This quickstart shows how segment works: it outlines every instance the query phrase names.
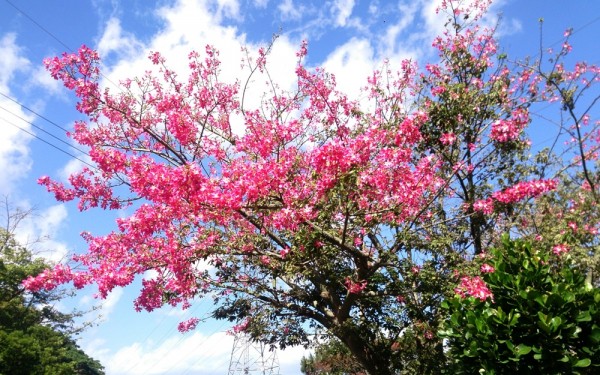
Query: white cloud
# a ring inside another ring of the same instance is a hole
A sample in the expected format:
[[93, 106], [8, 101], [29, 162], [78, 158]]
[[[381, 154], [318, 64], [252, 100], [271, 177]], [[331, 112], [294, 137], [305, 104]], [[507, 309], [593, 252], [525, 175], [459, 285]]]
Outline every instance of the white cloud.
[[[88, 311], [85, 316], [86, 321], [96, 324], [101, 324], [107, 322], [119, 304], [125, 291], [125, 288], [116, 288], [109, 292], [105, 299], [99, 299], [92, 297], [93, 288], [87, 287], [77, 302], [78, 307], [86, 311]], [[101, 350], [100, 346], [97, 350]]]
[[[136, 342], [124, 347], [113, 353], [105, 348], [105, 342], [98, 340], [91, 341], [83, 346], [86, 352], [101, 361], [105, 365], [107, 374], [113, 375], [160, 374], [182, 374], [222, 375], [228, 371], [234, 345], [234, 337], [222, 331], [206, 335], [196, 330], [194, 333], [182, 334], [176, 333], [166, 339], [155, 342], [148, 340], [141, 342]], [[306, 356], [311, 352], [300, 347], [294, 347], [283, 350], [277, 350], [276, 355], [281, 374], [292, 374], [299, 373], [301, 356]], [[250, 346], [250, 360], [255, 347]], [[234, 360], [240, 357], [234, 354]], [[264, 357], [270, 356], [267, 351]]]
[[376, 60], [374, 51], [369, 40], [353, 38], [346, 43], [335, 49], [326, 59], [323, 65], [327, 71], [335, 74], [338, 90], [348, 95], [350, 99], [358, 99], [359, 97], [361, 88], [365, 86], [367, 82], [367, 78], [381, 61]]
[[355, 0], [335, 0], [332, 5], [332, 9], [335, 16], [335, 22], [336, 26], [340, 26], [341, 27], [345, 26], [348, 19], [351, 15], [355, 4]]
[[22, 244], [31, 249], [35, 256], [44, 258], [52, 262], [60, 262], [66, 260], [69, 249], [66, 243], [55, 240], [56, 235], [64, 223], [67, 217], [67, 212], [66, 207], [62, 204], [57, 204], [40, 211], [31, 210], [27, 202], [21, 202], [24, 211], [31, 211], [31, 214], [26, 217], [15, 230], [16, 239]]
[[60, 81], [54, 79], [43, 66], [37, 66], [31, 73], [30, 78], [27, 83], [27, 87], [30, 88], [36, 86], [40, 87], [46, 90], [49, 94], [57, 96], [66, 98], [65, 91]]
[[233, 337], [223, 332], [218, 332], [207, 336], [197, 331], [190, 334], [175, 334], [157, 343], [149, 342], [136, 342], [120, 349], [112, 355], [100, 348], [87, 348], [91, 355], [95, 355], [105, 364], [107, 373], [112, 375], [125, 374], [135, 375], [140, 374], [158, 374], [181, 373], [185, 372], [220, 375], [227, 372], [230, 354], [233, 344]]
[[[446, 15], [441, 10], [438, 14], [435, 9], [438, 9], [443, 0], [425, 1], [422, 0], [420, 6], [421, 10], [421, 14], [426, 23], [426, 32], [431, 41], [436, 35], [441, 35], [444, 30], [446, 19]], [[499, 9], [505, 5], [506, 1], [504, 0], [498, 0], [493, 2], [488, 11], [478, 24], [483, 27], [492, 28], [498, 25], [499, 17]], [[520, 24], [518, 21], [511, 19], [504, 19], [502, 21], [500, 30], [504, 35], [519, 31], [520, 29]], [[473, 4], [476, 0], [468, 0], [461, 2], [461, 8], [466, 9], [471, 6], [468, 4]], [[506, 24], [510, 27], [502, 27], [502, 24]], [[512, 25], [519, 29], [511, 29]], [[496, 36], [501, 36], [497, 34]]]
[[266, 8], [268, 4], [269, 0], [253, 0], [253, 3], [256, 7], [261, 8]]
[[216, 14], [218, 15], [219, 19], [225, 18], [226, 17], [234, 19], [240, 19], [240, 13], [239, 2], [236, 0], [217, 0], [217, 10]]
[[[16, 182], [25, 176], [33, 164], [29, 154], [29, 144], [33, 137], [26, 132], [32, 132], [31, 127], [28, 121], [32, 121], [32, 117], [24, 112], [19, 105], [3, 96], [0, 96], [0, 171], [2, 171], [2, 178], [0, 178], [0, 194], [7, 195], [13, 192]], [[26, 73], [30, 68], [30, 61], [24, 57], [22, 49], [16, 43], [16, 34], [10, 33], [0, 38], [0, 92], [4, 95], [11, 96], [10, 88], [11, 82], [17, 73]]]
[[285, 0], [277, 6], [281, 14], [281, 18], [284, 20], [295, 20], [301, 18], [302, 14], [300, 8], [293, 4], [293, 0]]
[[108, 20], [103, 33], [98, 43], [97, 47], [99, 54], [105, 58], [114, 52], [117, 56], [129, 58], [138, 54], [142, 48], [142, 44], [137, 40], [133, 34], [125, 32], [122, 30], [119, 19], [113, 17]]
[[110, 315], [114, 310], [121, 298], [123, 294], [124, 288], [114, 288], [101, 303], [101, 315], [104, 320], [108, 320]]
[[0, 40], [0, 60], [0, 88], [5, 92], [8, 88], [10, 80], [13, 78], [14, 74], [20, 71], [23, 72], [28, 70], [31, 64], [29, 60], [23, 56], [21, 48], [16, 43], [16, 34], [12, 33], [7, 33]]
[[[75, 173], [79, 172], [85, 167], [90, 167], [84, 163], [85, 162], [94, 165], [89, 155], [83, 155], [79, 154], [77, 159], [71, 159], [59, 170], [58, 175], [61, 180], [66, 182], [68, 179], [68, 177]], [[79, 145], [76, 147], [81, 148]]]
[[375, 15], [378, 13], [379, 9], [379, 2], [378, 0], [374, 0], [369, 3], [368, 12], [371, 15]]

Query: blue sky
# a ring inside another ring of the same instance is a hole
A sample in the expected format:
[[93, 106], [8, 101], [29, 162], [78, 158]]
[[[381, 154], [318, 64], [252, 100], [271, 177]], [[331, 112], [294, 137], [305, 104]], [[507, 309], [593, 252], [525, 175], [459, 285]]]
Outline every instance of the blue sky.
[[[86, 250], [78, 234], [84, 230], [103, 235], [112, 229], [116, 213], [93, 212], [79, 213], [74, 204], [60, 205], [35, 182], [39, 176], [48, 175], [61, 181], [82, 162], [56, 149], [61, 149], [85, 161], [87, 156], [71, 148], [62, 128], [69, 129], [75, 120], [84, 118], [74, 110], [74, 98], [46, 74], [41, 65], [42, 58], [77, 49], [82, 44], [97, 48], [104, 60], [104, 74], [112, 81], [141, 74], [148, 67], [146, 56], [150, 50], [159, 50], [175, 68], [183, 67], [189, 50], [202, 50], [206, 44], [215, 45], [222, 53], [224, 77], [239, 78], [240, 46], [247, 45], [251, 50], [268, 43], [273, 33], [281, 34], [270, 57], [270, 70], [283, 87], [291, 83], [296, 51], [302, 39], [309, 40], [309, 66], [322, 65], [335, 74], [341, 89], [356, 97], [368, 74], [387, 58], [393, 64], [409, 56], [422, 65], [434, 57], [431, 42], [444, 23], [434, 13], [435, 1], [335, 0], [304, 1], [296, 0], [196, 0], [164, 1], [123, 0], [62, 1], [48, 0], [12, 1], [0, 0], [0, 170], [0, 194], [9, 196], [15, 206], [37, 209], [37, 214], [23, 224], [18, 234], [23, 242], [44, 236], [45, 241], [33, 245], [40, 254], [54, 260], [65, 259], [69, 254]], [[138, 285], [111, 293], [107, 300], [99, 302], [92, 298], [93, 288], [83, 290], [67, 305], [87, 309], [100, 303], [103, 307], [87, 316], [97, 324], [83, 333], [78, 341], [86, 351], [103, 362], [109, 374], [226, 374], [233, 340], [224, 333], [230, 327], [224, 322], [209, 322], [183, 336], [176, 331], [176, 323], [190, 316], [203, 316], [211, 305], [211, 301], [200, 301], [187, 311], [167, 307], [153, 313], [134, 313], [132, 302], [138, 292]], [[600, 64], [600, 3], [596, 0], [504, 0], [493, 5], [492, 15], [503, 13], [499, 34], [502, 46], [513, 58], [537, 54], [539, 44], [538, 18], [544, 17], [543, 45], [558, 47], [564, 30], [573, 26], [574, 57]], [[283, 374], [298, 374], [302, 349], [292, 349], [278, 354]], [[48, 121], [25, 109], [23, 105], [45, 117]], [[26, 131], [44, 140], [33, 138]]]

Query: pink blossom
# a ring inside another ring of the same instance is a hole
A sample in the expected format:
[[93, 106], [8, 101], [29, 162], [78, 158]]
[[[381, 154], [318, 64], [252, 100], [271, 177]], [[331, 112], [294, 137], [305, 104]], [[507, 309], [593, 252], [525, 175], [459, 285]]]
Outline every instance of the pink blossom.
[[197, 325], [200, 321], [200, 319], [194, 317], [187, 320], [179, 323], [177, 328], [179, 332], [184, 333], [195, 329]]
[[449, 145], [454, 143], [456, 140], [457, 139], [455, 134], [453, 133], [444, 133], [440, 138], [440, 142], [445, 145]]
[[494, 205], [493, 201], [490, 197], [488, 199], [476, 201], [473, 205], [473, 210], [479, 212], [481, 212], [487, 215], [489, 215], [493, 213]]
[[481, 266], [480, 271], [483, 273], [492, 273], [496, 270], [492, 266], [486, 263], [485, 263]]
[[348, 276], [345, 281], [345, 286], [349, 293], [354, 294], [358, 294], [362, 292], [367, 286], [367, 281], [362, 281], [356, 282], [352, 281]]
[[269, 257], [266, 255], [262, 255], [260, 258], [261, 263], [265, 265], [269, 265], [271, 262], [270, 257]]
[[461, 282], [459, 286], [453, 291], [465, 299], [468, 296], [472, 296], [479, 299], [479, 300], [484, 301], [489, 297], [493, 302], [493, 295], [483, 280], [478, 276], [473, 277], [465, 276], [461, 278]]
[[250, 323], [250, 321], [251, 320], [247, 319], [242, 322], [236, 325], [234, 325], [233, 329], [233, 333], [235, 334], [239, 333], [244, 332], [246, 331]]
[[570, 250], [569, 246], [565, 244], [559, 244], [554, 246], [553, 245], [552, 251], [555, 255], [560, 256], [569, 252]]
[[520, 182], [513, 186], [497, 192], [493, 193], [492, 197], [474, 202], [473, 207], [474, 210], [487, 214], [491, 214], [493, 211], [493, 204], [495, 201], [506, 204], [514, 203], [530, 197], [537, 197], [549, 191], [556, 189], [558, 183], [557, 180], [534, 180], [526, 182]]

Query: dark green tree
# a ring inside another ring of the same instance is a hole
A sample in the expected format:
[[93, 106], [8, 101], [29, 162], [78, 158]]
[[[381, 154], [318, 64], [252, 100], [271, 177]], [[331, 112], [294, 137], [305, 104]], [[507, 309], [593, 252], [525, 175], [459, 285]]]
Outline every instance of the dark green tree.
[[315, 347], [315, 353], [301, 359], [301, 372], [306, 375], [366, 375], [365, 371], [344, 344], [335, 338], [331, 338]]
[[100, 363], [87, 355], [79, 348], [71, 336], [78, 331], [74, 323], [74, 318], [78, 313], [67, 314], [60, 312], [54, 307], [55, 303], [66, 296], [65, 290], [41, 291], [32, 293], [25, 291], [21, 282], [29, 276], [37, 275], [50, 265], [42, 259], [33, 257], [32, 252], [17, 242], [11, 230], [27, 214], [22, 212], [11, 212], [7, 209], [7, 227], [0, 229], [0, 375], [25, 375], [38, 374], [53, 375], [66, 374], [97, 375], [104, 374], [103, 367]]

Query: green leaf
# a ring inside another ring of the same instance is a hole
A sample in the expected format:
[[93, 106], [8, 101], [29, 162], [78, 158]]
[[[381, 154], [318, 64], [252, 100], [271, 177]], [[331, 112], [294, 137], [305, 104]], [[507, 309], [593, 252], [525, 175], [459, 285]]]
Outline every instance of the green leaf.
[[535, 300], [541, 307], [545, 307], [547, 302], [548, 296], [544, 294], [539, 294], [538, 292], [539, 295], [534, 298], [534, 302]]
[[583, 311], [577, 316], [576, 321], [579, 322], [584, 322], [591, 321], [592, 318], [589, 311]]
[[590, 337], [594, 343], [596, 343], [600, 342], [600, 328], [593, 328], [592, 333], [591, 331]]
[[[516, 325], [521, 315], [520, 313], [516, 313], [512, 314], [511, 312], [512, 316], [510, 319], [509, 326], [511, 326]], [[510, 315], [509, 316], [510, 318]]]
[[559, 317], [555, 317], [551, 319], [550, 322], [551, 331], [557, 331], [560, 326], [562, 322], [562, 319]]
[[586, 367], [590, 366], [591, 362], [592, 361], [588, 358], [586, 358], [578, 361], [572, 366], [577, 367]]
[[519, 344], [515, 349], [515, 353], [520, 356], [528, 354], [532, 349], [531, 347], [524, 344]]

